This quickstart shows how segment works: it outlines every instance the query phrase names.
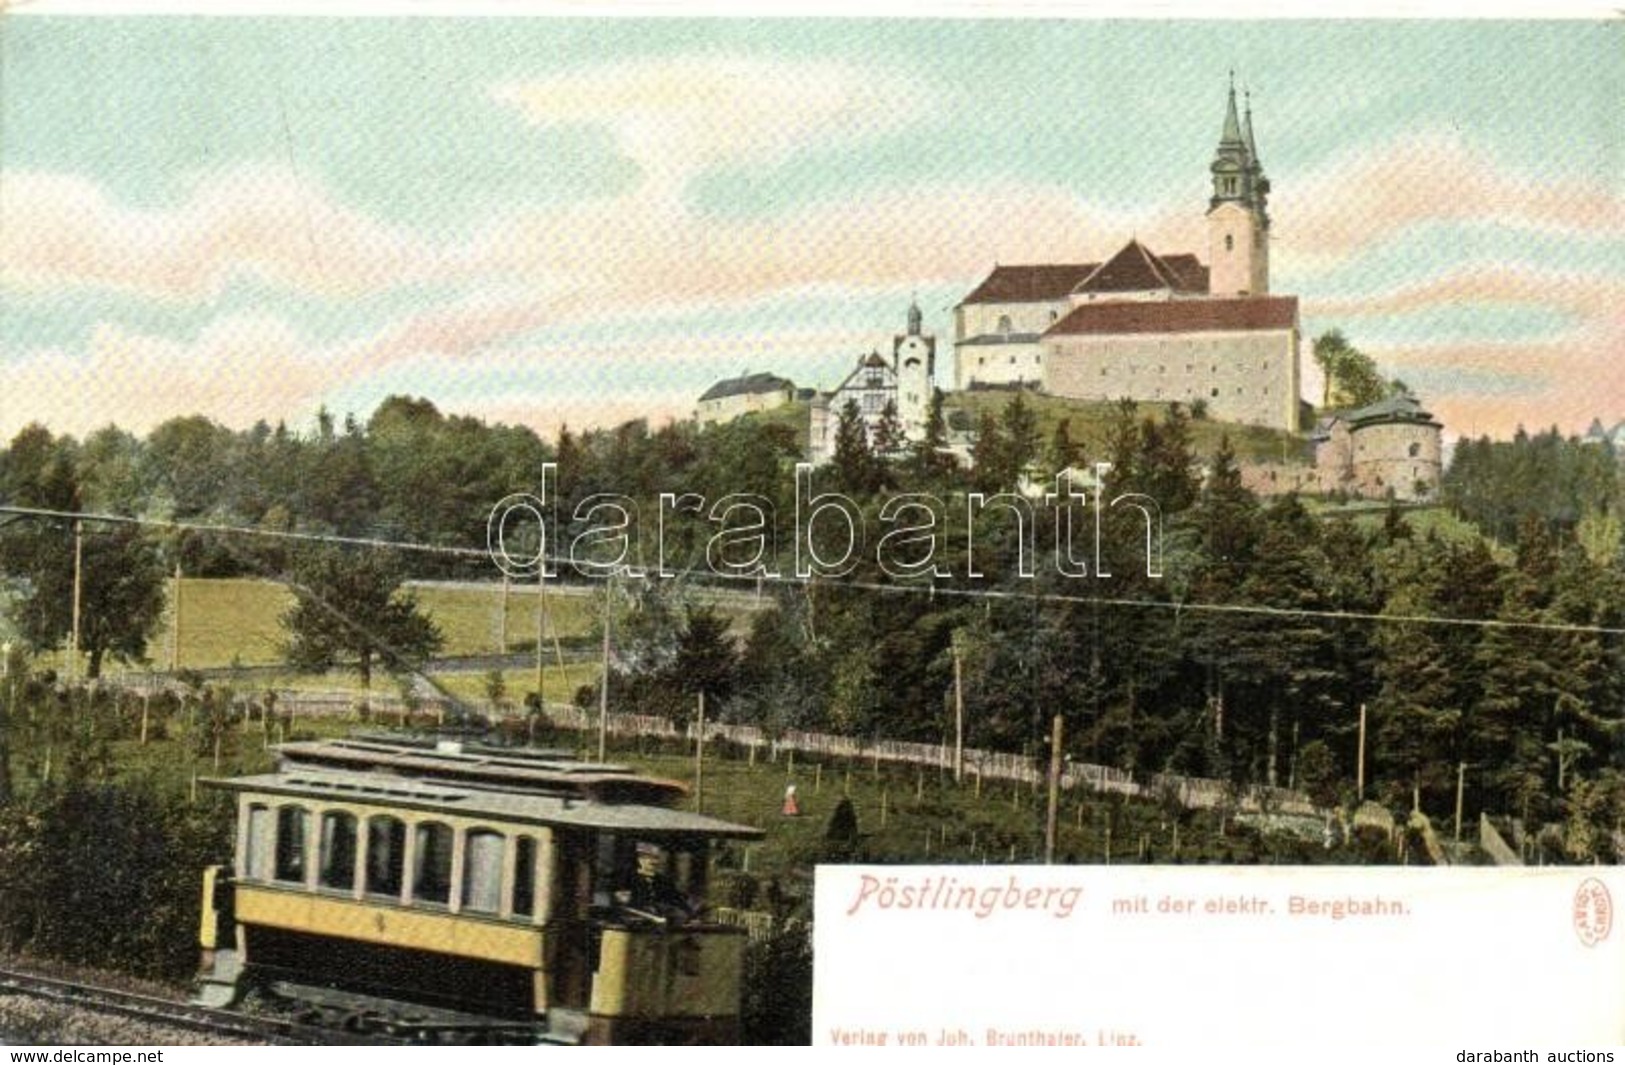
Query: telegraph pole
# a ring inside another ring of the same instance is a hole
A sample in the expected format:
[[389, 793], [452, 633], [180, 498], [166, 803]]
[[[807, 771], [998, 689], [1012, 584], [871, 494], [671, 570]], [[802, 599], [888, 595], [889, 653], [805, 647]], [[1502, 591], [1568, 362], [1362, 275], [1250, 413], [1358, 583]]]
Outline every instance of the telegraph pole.
[[173, 583], [171, 631], [170, 668], [171, 675], [179, 671], [179, 657], [181, 633], [182, 591], [182, 568], [180, 559], [177, 551]]
[[11, 800], [12, 788], [9, 762], [10, 748], [10, 728], [15, 716], [14, 680], [11, 675], [12, 644], [8, 641], [0, 645], [0, 678], [6, 686], [6, 700], [4, 708], [0, 715], [0, 803], [7, 803]]
[[598, 761], [603, 764], [607, 759], [607, 728], [608, 694], [610, 675], [610, 655], [614, 584], [613, 574], [606, 583], [605, 606], [603, 622], [602, 657], [602, 676], [600, 688], [600, 703], [598, 749]]
[[1458, 763], [1458, 776], [1456, 794], [1454, 830], [1455, 841], [1459, 843], [1461, 838], [1463, 815], [1463, 803], [1465, 771], [1468, 765], [1463, 761]]
[[506, 655], [508, 642], [507, 635], [507, 623], [510, 587], [508, 575], [505, 571], [502, 576], [498, 626], [497, 654], [501, 657]]
[[955, 630], [952, 639], [952, 649], [954, 668], [955, 706], [955, 722], [954, 777], [956, 784], [961, 783], [963, 770], [963, 748], [964, 710], [962, 676], [962, 640], [960, 630]]
[[1357, 800], [1363, 800], [1364, 794], [1366, 738], [1367, 724], [1366, 718], [1367, 712], [1366, 704], [1362, 703], [1360, 709], [1358, 740], [1357, 771]]
[[698, 707], [695, 758], [695, 812], [703, 812], [703, 754], [705, 739], [705, 694], [702, 688], [698, 695]]
[[1049, 773], [1048, 804], [1046, 820], [1045, 851], [1045, 864], [1053, 864], [1057, 837], [1057, 819], [1061, 765], [1063, 723], [1061, 715], [1057, 713], [1053, 718], [1052, 731], [1052, 746]]
[[545, 702], [543, 694], [543, 656], [544, 622], [546, 615], [545, 561], [539, 561], [537, 577], [538, 587], [538, 600], [536, 616], [535, 647], [535, 685], [539, 710], [545, 710]]
[[77, 519], [73, 523], [74, 547], [74, 566], [70, 645], [67, 667], [67, 672], [70, 682], [77, 679], [81, 626], [82, 571], [82, 522]]

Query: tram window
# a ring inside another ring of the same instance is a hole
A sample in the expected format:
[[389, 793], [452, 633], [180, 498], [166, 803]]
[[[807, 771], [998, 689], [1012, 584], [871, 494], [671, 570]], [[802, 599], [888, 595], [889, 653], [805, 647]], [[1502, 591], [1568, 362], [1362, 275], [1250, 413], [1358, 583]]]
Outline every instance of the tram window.
[[322, 817], [319, 882], [324, 887], [345, 890], [353, 889], [355, 878], [356, 844], [356, 818], [352, 814], [341, 811], [327, 811]]
[[291, 805], [278, 808], [274, 876], [278, 881], [303, 882], [306, 868], [306, 833], [310, 814], [305, 808]]
[[594, 873], [593, 905], [607, 907], [625, 899], [636, 876], [636, 842], [604, 832], [597, 837]]
[[505, 837], [499, 833], [487, 830], [471, 830], [466, 835], [461, 898], [461, 909], [483, 913], [497, 913], [500, 909], [502, 866], [505, 849]]
[[534, 915], [536, 847], [535, 840], [527, 836], [522, 836], [517, 839], [513, 902], [512, 910], [515, 916], [530, 917]]
[[270, 809], [262, 805], [254, 805], [249, 808], [247, 821], [246, 862], [245, 874], [249, 879], [262, 880], [268, 879], [272, 862], [272, 827]]
[[416, 844], [413, 879], [413, 901], [443, 904], [449, 903], [453, 842], [453, 832], [448, 826], [435, 822], [423, 822], [416, 827]]
[[366, 889], [368, 893], [399, 897], [403, 880], [405, 825], [397, 818], [379, 815], [368, 820], [366, 864]]

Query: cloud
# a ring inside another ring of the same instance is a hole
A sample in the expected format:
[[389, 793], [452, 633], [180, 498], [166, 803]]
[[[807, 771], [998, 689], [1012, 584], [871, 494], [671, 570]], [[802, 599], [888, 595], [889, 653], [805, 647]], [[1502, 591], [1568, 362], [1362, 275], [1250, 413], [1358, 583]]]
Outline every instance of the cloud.
[[339, 204], [316, 185], [276, 166], [254, 166], [216, 172], [198, 182], [184, 201], [170, 208], [139, 210], [116, 204], [98, 184], [70, 174], [7, 170], [0, 184], [0, 286], [21, 291], [50, 291], [71, 288], [111, 288], [166, 302], [199, 303], [217, 296], [233, 278], [244, 277], [336, 299], [388, 289], [424, 277], [436, 267], [438, 251], [413, 235]]
[[1316, 172], [1279, 184], [1272, 206], [1284, 261], [1312, 267], [1335, 263], [1365, 248], [1425, 223], [1478, 222], [1521, 228], [1594, 235], [1625, 234], [1625, 203], [1617, 190], [1573, 179], [1550, 179], [1501, 165], [1454, 134], [1411, 135], [1380, 145], [1368, 145], [1331, 159]]
[[1538, 308], [1591, 319], [1604, 315], [1611, 308], [1625, 306], [1625, 280], [1551, 270], [1533, 269], [1515, 264], [1476, 264], [1467, 268], [1354, 298], [1319, 299], [1307, 301], [1307, 309], [1317, 315], [1332, 317], [1359, 317], [1410, 313], [1434, 308], [1476, 304], [1508, 305]]
[[[879, 138], [931, 114], [931, 95], [917, 78], [822, 61], [701, 57], [608, 64], [493, 88], [492, 100], [535, 128], [585, 124], [606, 129], [647, 180], [619, 197], [507, 211], [450, 240], [375, 218], [317, 180], [276, 165], [241, 166], [200, 177], [179, 203], [135, 209], [78, 175], [6, 171], [0, 189], [0, 293], [117, 290], [162, 303], [208, 306], [236, 279], [340, 303], [371, 294], [449, 289], [478, 295], [420, 305], [357, 336], [316, 345], [298, 321], [226, 311], [193, 340], [156, 336], [110, 321], [97, 326], [82, 350], [7, 351], [0, 367], [4, 419], [40, 419], [78, 433], [112, 420], [138, 431], [174, 414], [202, 411], [229, 424], [305, 415], [328, 396], [370, 394], [386, 379], [434, 396], [437, 371], [464, 383], [506, 371], [515, 383], [500, 395], [467, 389], [463, 410], [544, 428], [633, 415], [678, 416], [689, 411], [695, 379], [769, 364], [799, 380], [860, 349], [897, 323], [878, 320], [867, 335], [844, 320], [810, 324], [793, 311], [799, 295], [969, 288], [996, 263], [1101, 260], [1135, 235], [1160, 252], [1207, 252], [1202, 199], [1113, 210], [1058, 182], [945, 178], [788, 208], [775, 216], [716, 219], [697, 211], [682, 193], [694, 175], [720, 167], [774, 169], [806, 149]], [[1440, 272], [1418, 261], [1353, 295], [1316, 298], [1316, 275], [1425, 226], [1447, 240], [1451, 225], [1495, 226], [1606, 238], [1625, 234], [1625, 203], [1616, 189], [1510, 171], [1453, 134], [1410, 136], [1331, 159], [1307, 174], [1275, 175], [1275, 276], [1296, 276], [1306, 317], [1373, 321], [1440, 308], [1521, 307], [1559, 311], [1574, 324], [1547, 344], [1435, 343], [1404, 349], [1369, 348], [1386, 371], [1442, 384], [1429, 403], [1446, 418], [1506, 432], [1521, 419], [1549, 422], [1572, 404], [1590, 403], [1575, 419], [1625, 410], [1625, 376], [1617, 372], [1625, 281], [1552, 263], [1473, 262]], [[571, 331], [634, 322], [639, 340], [569, 341]], [[692, 319], [766, 323], [757, 335], [674, 325]], [[1509, 366], [1529, 375], [1517, 394], [1532, 407], [1519, 411], [1500, 388], [1466, 386], [1511, 380]], [[542, 389], [528, 373], [540, 367], [580, 387]], [[1449, 368], [1472, 372], [1451, 392]], [[792, 323], [762, 312], [791, 306]]]
[[693, 174], [716, 166], [773, 164], [821, 141], [865, 139], [899, 127], [926, 111], [928, 95], [922, 86], [906, 77], [825, 61], [716, 56], [632, 60], [565, 72], [551, 77], [501, 85], [493, 90], [494, 99], [516, 109], [532, 126], [599, 126], [609, 129], [621, 151], [638, 164], [648, 179], [644, 193], [674, 198]]
[[272, 420], [305, 407], [334, 383], [334, 368], [308, 349], [292, 329], [277, 319], [256, 315], [234, 315], [211, 324], [190, 344], [144, 334], [106, 323], [93, 330], [85, 352], [38, 351], [0, 361], [0, 394], [9, 398], [0, 410], [0, 432], [7, 440], [27, 422], [40, 421], [60, 431], [84, 432], [111, 423], [141, 433], [172, 415], [202, 412], [229, 425], [244, 427], [263, 417]]

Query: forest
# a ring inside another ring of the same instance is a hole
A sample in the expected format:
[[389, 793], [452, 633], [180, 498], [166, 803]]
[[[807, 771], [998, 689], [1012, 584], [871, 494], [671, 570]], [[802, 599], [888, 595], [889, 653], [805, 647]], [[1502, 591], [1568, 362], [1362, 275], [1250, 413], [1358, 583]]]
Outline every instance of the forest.
[[[212, 529], [362, 538], [442, 551], [351, 546], [353, 572], [382, 557], [379, 579], [501, 579], [484, 550], [492, 505], [513, 493], [541, 493], [543, 464], [554, 463], [563, 541], [589, 528], [582, 501], [613, 493], [656, 515], [663, 491], [759, 498], [776, 517], [763, 579], [720, 581], [757, 605], [734, 627], [693, 593], [720, 582], [705, 549], [716, 528], [694, 515], [665, 529], [668, 577], [602, 583], [615, 635], [611, 688], [620, 709], [686, 718], [701, 690], [719, 718], [762, 725], [941, 743], [953, 730], [956, 666], [970, 744], [1039, 755], [1054, 713], [1064, 718], [1068, 757], [1142, 773], [1165, 771], [1298, 788], [1327, 806], [1354, 802], [1362, 708], [1366, 720], [1365, 795], [1396, 809], [1450, 809], [1460, 780], [1467, 811], [1563, 825], [1571, 858], [1613, 860], [1625, 807], [1625, 591], [1621, 461], [1607, 449], [1549, 432], [1459, 442], [1438, 509], [1352, 508], [1289, 496], [1262, 501], [1243, 488], [1229, 444], [1198, 455], [1185, 410], [1120, 403], [1103, 411], [1105, 454], [1083, 455], [1064, 419], [1045, 440], [1023, 395], [1014, 392], [998, 415], [984, 414], [968, 469], [944, 455], [940, 397], [925, 441], [872, 446], [847, 413], [835, 462], [815, 472], [813, 490], [843, 493], [877, 531], [887, 502], [908, 494], [972, 519], [942, 524], [929, 545], [943, 572], [899, 579], [865, 554], [844, 574], [795, 579], [797, 429], [784, 420], [747, 418], [702, 430], [691, 423], [538, 434], [441, 413], [429, 400], [392, 396], [364, 422], [322, 415], [310, 433], [264, 424], [236, 432], [200, 417], [173, 419], [142, 437], [109, 426], [80, 441], [31, 425], [0, 456], [0, 560], [12, 637], [37, 654], [65, 645], [75, 544], [67, 512], [130, 516], [160, 524], [84, 523], [82, 649], [93, 663], [150, 659], [167, 574], [284, 579], [306, 588], [318, 548], [301, 540]], [[1033, 485], [1108, 461], [1107, 498], [1135, 492], [1157, 502], [1159, 566], [1148, 576], [1146, 517], [1132, 507], [1107, 511], [1099, 532], [1110, 574], [1019, 564], [1021, 540], [1042, 561], [1065, 549], [1066, 523]], [[379, 659], [384, 669], [407, 669], [435, 648], [426, 632], [417, 653]], [[652, 571], [656, 562], [600, 537], [598, 545]]]

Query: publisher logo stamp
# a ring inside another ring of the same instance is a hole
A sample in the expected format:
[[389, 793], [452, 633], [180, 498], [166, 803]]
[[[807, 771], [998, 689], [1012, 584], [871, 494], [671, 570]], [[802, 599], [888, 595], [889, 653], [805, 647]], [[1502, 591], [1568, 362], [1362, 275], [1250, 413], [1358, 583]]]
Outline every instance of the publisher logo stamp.
[[1593, 947], [1607, 939], [1611, 932], [1613, 923], [1613, 901], [1606, 884], [1594, 877], [1583, 881], [1576, 890], [1573, 907], [1573, 921], [1576, 933], [1583, 945]]

